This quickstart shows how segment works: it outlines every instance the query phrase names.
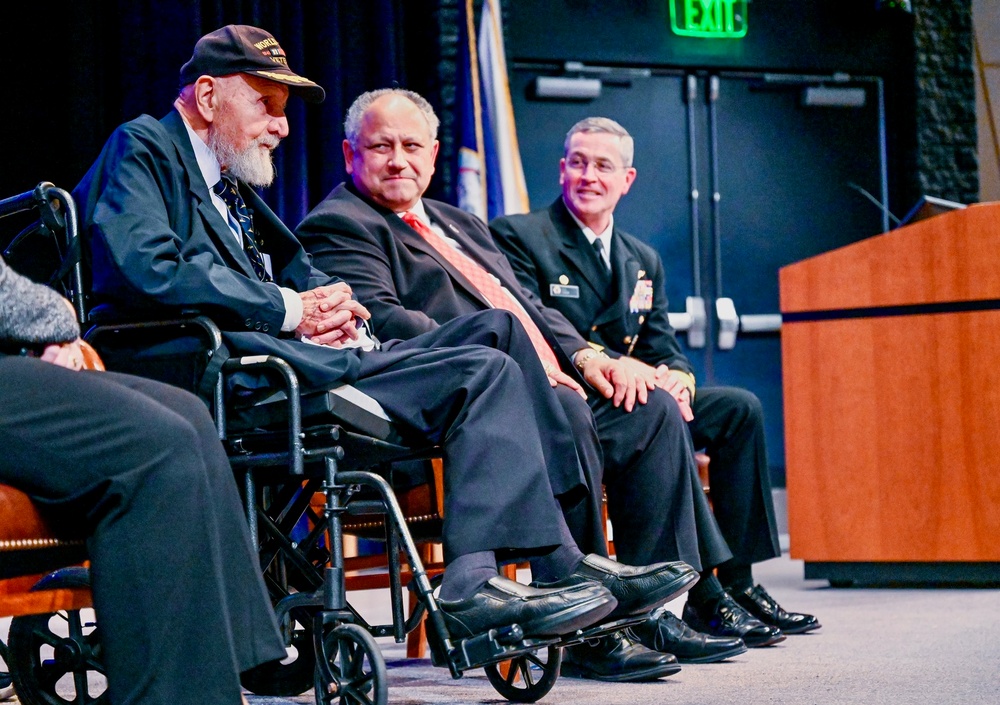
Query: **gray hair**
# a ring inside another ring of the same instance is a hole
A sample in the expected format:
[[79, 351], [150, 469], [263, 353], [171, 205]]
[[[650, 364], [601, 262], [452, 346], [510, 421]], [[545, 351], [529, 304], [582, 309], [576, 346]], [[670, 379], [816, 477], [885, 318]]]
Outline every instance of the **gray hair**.
[[419, 109], [426, 119], [432, 138], [436, 140], [440, 122], [431, 105], [424, 97], [414, 91], [398, 88], [385, 88], [366, 92], [360, 95], [352, 104], [347, 112], [344, 124], [345, 136], [352, 149], [357, 149], [357, 141], [363, 116], [375, 101], [384, 96], [391, 95], [398, 95], [407, 99]]
[[564, 143], [564, 153], [568, 152], [572, 135], [579, 133], [600, 133], [613, 135], [619, 137], [619, 148], [624, 167], [631, 167], [633, 163], [634, 151], [634, 141], [626, 129], [617, 122], [609, 118], [601, 117], [588, 117], [574, 124], [567, 133]]

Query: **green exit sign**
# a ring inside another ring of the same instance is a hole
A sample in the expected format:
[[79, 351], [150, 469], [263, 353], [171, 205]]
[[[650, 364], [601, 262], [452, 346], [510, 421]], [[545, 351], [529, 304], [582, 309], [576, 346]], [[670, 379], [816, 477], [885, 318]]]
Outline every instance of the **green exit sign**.
[[745, 36], [747, 32], [747, 0], [669, 0], [672, 31], [677, 35], [706, 38], [737, 38]]

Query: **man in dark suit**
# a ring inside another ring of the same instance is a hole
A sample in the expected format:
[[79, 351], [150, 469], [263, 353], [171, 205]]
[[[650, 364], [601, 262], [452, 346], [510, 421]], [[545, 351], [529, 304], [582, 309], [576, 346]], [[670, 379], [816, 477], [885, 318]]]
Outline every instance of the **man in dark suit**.
[[[608, 614], [641, 612], [684, 588], [693, 578], [690, 567], [674, 565], [633, 568], [585, 558], [570, 539], [548, 479], [584, 482], [560, 418], [550, 418], [556, 432], [541, 436], [534, 421], [560, 412], [528, 386], [545, 381], [544, 370], [515, 365], [507, 355], [531, 344], [509, 314], [470, 318], [420, 339], [379, 344], [357, 327], [370, 317], [346, 284], [315, 269], [293, 236], [250, 187], [269, 185], [273, 177], [271, 152], [289, 131], [284, 111], [290, 90], [313, 102], [324, 98], [323, 88], [289, 70], [283, 50], [271, 34], [245, 25], [230, 25], [202, 37], [180, 74], [182, 88], [171, 113], [159, 121], [145, 115], [118, 128], [75, 192], [85, 236], [91, 241], [95, 298], [114, 307], [157, 311], [194, 307], [212, 315], [225, 332], [225, 341], [234, 354], [274, 354], [291, 362], [308, 390], [348, 383], [377, 400], [402, 431], [441, 444], [446, 469], [444, 543], [447, 568], [441, 590], [441, 608], [453, 636], [460, 637], [517, 621], [528, 634], [561, 634], [588, 625]], [[538, 556], [562, 582], [550, 589], [535, 590], [497, 576], [497, 553]]]
[[[690, 439], [676, 404], [664, 393], [647, 394], [651, 385], [638, 384], [635, 403], [630, 403], [637, 375], [590, 347], [559, 313], [542, 307], [538, 299], [520, 287], [506, 259], [493, 244], [485, 223], [451, 206], [422, 197], [430, 181], [437, 149], [437, 118], [428, 102], [410, 90], [386, 89], [361, 95], [347, 112], [344, 152], [351, 183], [340, 185], [304, 219], [296, 231], [318, 268], [348, 280], [380, 329], [393, 337], [412, 338], [451, 324], [461, 316], [501, 307], [516, 311], [536, 343], [536, 354], [518, 363], [535, 364], [537, 359], [552, 359], [547, 369], [554, 394], [577, 432], [577, 454], [597, 464], [585, 474], [593, 479], [587, 512], [599, 512], [601, 479], [606, 487], [618, 558], [625, 562], [681, 559], [703, 570], [695, 592], [715, 582], [710, 569], [729, 558], [698, 482]], [[638, 678], [644, 669], [636, 666], [650, 655], [613, 638], [598, 644], [575, 647], [566, 654], [569, 670], [589, 677], [611, 679]], [[662, 639], [658, 651], [681, 651], [687, 660], [717, 660], [743, 651], [740, 635], [773, 642], [781, 632], [748, 617], [739, 625], [744, 632], [717, 639], [681, 632], [667, 649]], [[598, 551], [604, 537], [578, 531], [599, 521], [569, 524], [583, 550]]]
[[[521, 284], [548, 305], [559, 310], [590, 343], [626, 362], [637, 374], [674, 397], [688, 421], [695, 447], [708, 449], [710, 482], [715, 514], [734, 558], [718, 567], [719, 579], [737, 603], [756, 617], [793, 635], [820, 627], [814, 616], [784, 611], [752, 577], [751, 564], [780, 555], [767, 463], [762, 409], [758, 398], [747, 390], [729, 387], [696, 387], [693, 366], [682, 353], [668, 320], [664, 267], [655, 250], [617, 227], [613, 219], [613, 209], [635, 179], [632, 138], [617, 122], [604, 118], [587, 118], [569, 130], [560, 167], [561, 198], [545, 210], [497, 218], [490, 224], [495, 240], [508, 257]], [[689, 602], [684, 618], [694, 627], [713, 631], [713, 610]]]

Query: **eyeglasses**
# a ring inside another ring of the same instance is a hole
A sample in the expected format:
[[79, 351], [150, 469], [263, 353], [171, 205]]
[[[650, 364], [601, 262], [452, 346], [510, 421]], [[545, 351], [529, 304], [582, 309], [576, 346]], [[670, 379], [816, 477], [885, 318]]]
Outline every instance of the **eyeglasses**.
[[622, 166], [618, 166], [606, 159], [598, 159], [592, 162], [580, 156], [575, 155], [566, 159], [566, 167], [571, 170], [582, 173], [586, 172], [588, 166], [592, 164], [596, 172], [605, 175], [609, 175], [627, 167]]

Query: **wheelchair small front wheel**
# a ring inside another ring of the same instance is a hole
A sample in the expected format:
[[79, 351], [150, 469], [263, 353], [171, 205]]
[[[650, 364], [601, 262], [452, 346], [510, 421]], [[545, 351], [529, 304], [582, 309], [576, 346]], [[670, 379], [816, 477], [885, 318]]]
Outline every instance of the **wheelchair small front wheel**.
[[[65, 610], [52, 613], [21, 616], [12, 619], [8, 639], [9, 667], [15, 691], [22, 705], [106, 705], [109, 701], [98, 630], [91, 609], [83, 610]], [[47, 590], [67, 588], [86, 588], [90, 586], [88, 570], [84, 568], [66, 568], [42, 578], [31, 590]]]
[[562, 649], [557, 646], [549, 646], [539, 650], [525, 653], [508, 660], [485, 666], [484, 670], [488, 679], [496, 691], [508, 701], [522, 703], [533, 703], [545, 696], [554, 685], [558, 677], [562, 660]]
[[323, 638], [323, 653], [317, 659], [315, 682], [316, 702], [325, 705], [386, 705], [388, 701], [387, 673], [383, 657], [377, 644], [369, 632], [357, 624], [336, 624]]

